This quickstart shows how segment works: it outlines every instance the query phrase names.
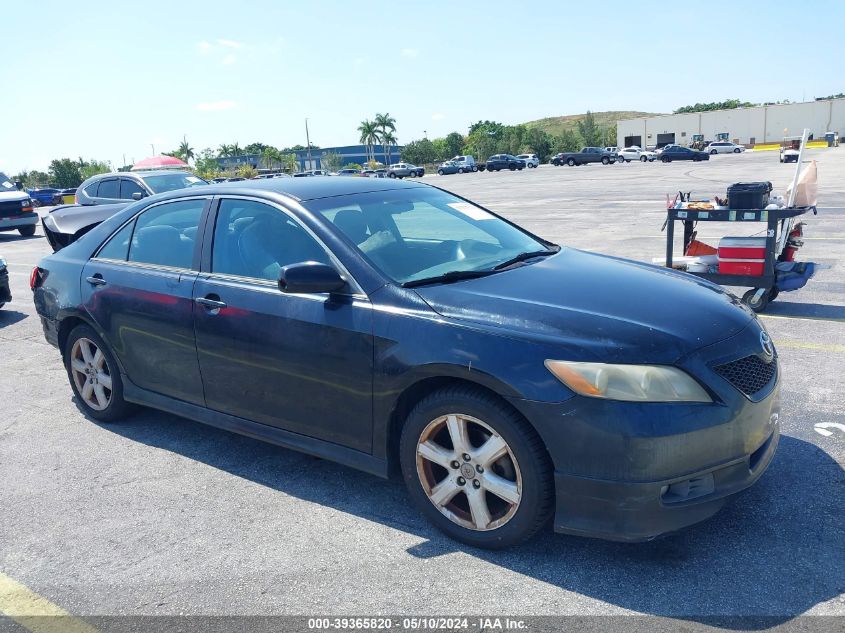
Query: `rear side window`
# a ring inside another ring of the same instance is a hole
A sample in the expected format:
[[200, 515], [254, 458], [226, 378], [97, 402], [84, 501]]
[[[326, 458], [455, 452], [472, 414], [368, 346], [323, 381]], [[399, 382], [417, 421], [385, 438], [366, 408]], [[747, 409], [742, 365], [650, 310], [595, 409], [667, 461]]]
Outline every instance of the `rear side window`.
[[108, 179], [100, 182], [97, 197], [105, 198], [120, 199], [119, 188], [119, 183], [117, 179]]
[[120, 198], [129, 200], [133, 198], [133, 194], [137, 193], [141, 193], [142, 195], [146, 195], [146, 193], [142, 187], [134, 181], [129, 179], [120, 179]]
[[100, 182], [95, 181], [84, 188], [84, 192], [87, 196], [92, 197], [97, 197], [97, 190]]
[[126, 261], [130, 242], [135, 222], [134, 220], [116, 232], [100, 250], [96, 257], [103, 259], [109, 259], [121, 261]]
[[196, 199], [167, 203], [156, 206], [143, 213], [138, 217], [130, 246], [128, 260], [132, 262], [151, 264], [177, 268], [190, 269], [192, 265], [194, 249], [199, 224], [205, 203], [204, 199]]

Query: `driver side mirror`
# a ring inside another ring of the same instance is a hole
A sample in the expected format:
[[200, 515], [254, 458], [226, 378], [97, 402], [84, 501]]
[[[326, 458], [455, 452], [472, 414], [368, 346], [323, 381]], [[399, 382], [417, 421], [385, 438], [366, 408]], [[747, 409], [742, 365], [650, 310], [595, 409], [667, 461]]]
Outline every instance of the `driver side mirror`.
[[132, 194], [132, 199], [136, 201], [140, 200], [145, 197], [146, 197], [144, 193], [140, 192], [136, 192]]
[[279, 275], [278, 285], [281, 291], [287, 293], [331, 293], [340, 290], [346, 286], [346, 281], [335, 268], [318, 262], [309, 261], [289, 265], [282, 268]]

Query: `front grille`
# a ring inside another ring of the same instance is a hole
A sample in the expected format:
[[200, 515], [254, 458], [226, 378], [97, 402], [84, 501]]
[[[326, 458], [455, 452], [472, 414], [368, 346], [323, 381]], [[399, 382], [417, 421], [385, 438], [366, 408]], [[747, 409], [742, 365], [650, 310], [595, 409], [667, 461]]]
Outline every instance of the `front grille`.
[[751, 397], [768, 385], [775, 375], [777, 370], [777, 364], [774, 359], [770, 362], [766, 362], [756, 355], [750, 355], [740, 359], [714, 367], [714, 371], [729, 382], [745, 395]]
[[20, 214], [22, 210], [22, 205], [20, 200], [13, 201], [4, 201], [0, 202], [0, 217], [8, 217], [14, 215]]

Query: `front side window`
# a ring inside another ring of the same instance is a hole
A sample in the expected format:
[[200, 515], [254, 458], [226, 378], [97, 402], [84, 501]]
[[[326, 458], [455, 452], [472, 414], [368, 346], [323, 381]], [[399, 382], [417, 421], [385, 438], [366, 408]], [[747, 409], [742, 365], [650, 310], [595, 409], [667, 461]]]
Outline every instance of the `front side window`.
[[119, 183], [117, 179], [108, 179], [100, 181], [97, 196], [103, 198], [119, 199], [120, 196], [119, 191]]
[[215, 227], [212, 255], [212, 272], [251, 278], [277, 281], [282, 267], [292, 264], [309, 261], [331, 264], [330, 258], [324, 249], [301, 225], [279, 209], [257, 201], [234, 199], [223, 199], [220, 204]]
[[138, 193], [145, 197], [146, 192], [139, 184], [132, 180], [125, 178], [120, 180], [120, 198], [129, 200], [133, 199], [133, 194]]
[[128, 260], [132, 262], [187, 269], [191, 268], [199, 223], [205, 203], [205, 199], [198, 199], [165, 203], [155, 206], [144, 212], [138, 217], [130, 246]]
[[320, 213], [354, 244], [363, 255], [388, 277], [399, 283], [406, 283], [454, 272], [487, 272], [523, 253], [551, 250], [549, 246], [476, 205], [439, 190], [420, 187], [416, 188], [332, 197], [304, 203], [309, 209]]

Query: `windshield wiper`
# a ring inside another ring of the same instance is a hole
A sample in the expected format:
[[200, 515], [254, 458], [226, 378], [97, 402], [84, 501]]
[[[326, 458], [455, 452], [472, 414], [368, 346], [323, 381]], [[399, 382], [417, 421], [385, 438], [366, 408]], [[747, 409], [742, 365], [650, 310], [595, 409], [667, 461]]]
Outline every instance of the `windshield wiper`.
[[497, 271], [489, 270], [471, 270], [463, 271], [457, 270], [449, 271], [440, 275], [412, 280], [402, 283], [402, 287], [413, 287], [435, 283], [448, 283], [461, 280], [477, 278], [493, 274]]
[[559, 252], [560, 248], [556, 246], [556, 248], [534, 251], [523, 252], [493, 267], [493, 271], [498, 271], [520, 262], [536, 257], [552, 255]]

